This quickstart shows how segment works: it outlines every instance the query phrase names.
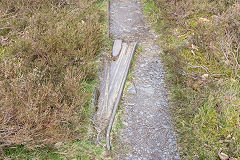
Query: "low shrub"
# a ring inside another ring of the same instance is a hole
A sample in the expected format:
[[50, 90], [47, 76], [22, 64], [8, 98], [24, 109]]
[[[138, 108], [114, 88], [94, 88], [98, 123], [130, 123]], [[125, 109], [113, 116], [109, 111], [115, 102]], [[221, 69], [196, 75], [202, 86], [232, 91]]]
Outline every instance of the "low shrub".
[[104, 47], [105, 43], [104, 27], [105, 15], [101, 9], [96, 7], [99, 2], [83, 0], [79, 1], [75, 0], [70, 1], [56, 0], [1, 0], [0, 3], [0, 105], [0, 146], [19, 145], [24, 145], [32, 148], [60, 142], [66, 142], [86, 136], [90, 118], [89, 117], [90, 110], [89, 106], [97, 71], [97, 66], [96, 59]]

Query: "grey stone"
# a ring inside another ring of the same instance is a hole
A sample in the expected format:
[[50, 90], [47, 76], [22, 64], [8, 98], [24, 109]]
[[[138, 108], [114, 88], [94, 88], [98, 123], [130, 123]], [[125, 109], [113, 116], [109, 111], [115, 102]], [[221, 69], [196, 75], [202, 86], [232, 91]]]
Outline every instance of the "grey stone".
[[117, 39], [117, 40], [114, 41], [114, 43], [112, 51], [112, 55], [114, 59], [118, 59], [116, 58], [118, 57], [122, 47], [122, 40]]
[[131, 83], [131, 87], [128, 92], [128, 93], [132, 95], [136, 95], [137, 93], [137, 92], [134, 82]]
[[154, 88], [150, 87], [144, 88], [144, 87], [140, 89], [147, 94], [151, 95], [154, 94]]

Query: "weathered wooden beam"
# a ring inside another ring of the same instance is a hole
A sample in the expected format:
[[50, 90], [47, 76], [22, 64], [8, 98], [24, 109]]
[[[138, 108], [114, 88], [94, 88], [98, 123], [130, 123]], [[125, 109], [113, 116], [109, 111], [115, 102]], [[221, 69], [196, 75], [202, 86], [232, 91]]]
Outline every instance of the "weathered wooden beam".
[[119, 85], [116, 85], [116, 83], [119, 83], [118, 80], [122, 79], [121, 76], [120, 72], [122, 72], [121, 68], [123, 68], [122, 63], [126, 58], [126, 54], [128, 46], [126, 43], [123, 43], [121, 51], [118, 59], [115, 61], [108, 62], [105, 66], [105, 72], [103, 82], [104, 80], [103, 87], [103, 88], [100, 93], [99, 101], [98, 106], [98, 110], [96, 114], [96, 127], [99, 132], [106, 129], [107, 126], [109, 122], [112, 112], [114, 103], [119, 89]]
[[122, 73], [122, 79], [118, 79], [119, 82], [120, 80], [119, 86], [120, 84], [117, 96], [115, 102], [111, 117], [109, 123], [107, 130], [106, 137], [107, 149], [109, 152], [111, 148], [110, 143], [110, 134], [114, 120], [116, 114], [120, 101], [124, 87], [125, 82], [130, 68], [131, 63], [135, 50], [137, 43], [136, 42], [132, 43], [131, 42], [130, 46], [127, 51], [125, 57], [126, 55], [126, 60], [123, 62], [124, 68], [122, 68], [123, 72]]
[[97, 130], [98, 134], [98, 135], [107, 128], [107, 132], [106, 136], [107, 142], [107, 149], [110, 150], [110, 134], [115, 115], [120, 101], [124, 86], [130, 66], [132, 59], [136, 46], [136, 42], [131, 43], [128, 45], [127, 43], [123, 43], [121, 40], [117, 40], [113, 46], [113, 51], [112, 55], [116, 56], [116, 60], [109, 62], [107, 62], [104, 68], [105, 68], [104, 77], [102, 87], [102, 89], [100, 89], [100, 94], [98, 104], [98, 109], [95, 117], [95, 129]]

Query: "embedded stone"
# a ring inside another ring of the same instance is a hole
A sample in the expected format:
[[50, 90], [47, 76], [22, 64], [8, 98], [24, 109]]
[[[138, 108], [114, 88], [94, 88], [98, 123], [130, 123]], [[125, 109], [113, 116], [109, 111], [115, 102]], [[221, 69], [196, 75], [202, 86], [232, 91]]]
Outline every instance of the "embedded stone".
[[112, 51], [112, 56], [115, 61], [118, 57], [120, 53], [122, 46], [122, 40], [115, 40], [114, 43]]

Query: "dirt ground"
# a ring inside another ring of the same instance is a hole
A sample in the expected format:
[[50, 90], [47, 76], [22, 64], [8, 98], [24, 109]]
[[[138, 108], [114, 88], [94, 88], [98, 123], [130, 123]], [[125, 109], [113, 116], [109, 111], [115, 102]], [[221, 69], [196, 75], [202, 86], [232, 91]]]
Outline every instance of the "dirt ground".
[[123, 105], [124, 115], [124, 128], [121, 132], [121, 138], [124, 144], [126, 144], [126, 148], [129, 148], [129, 152], [120, 154], [118, 158], [121, 159], [128, 159], [165, 160], [180, 159], [176, 151], [177, 150], [176, 135], [173, 128], [173, 123], [170, 116], [170, 110], [168, 105], [166, 89], [164, 85], [164, 78], [165, 74], [161, 60], [159, 56], [161, 53], [160, 47], [155, 44], [156, 38], [157, 38], [146, 23], [145, 18], [142, 12], [141, 2], [138, 0], [112, 0], [110, 7], [110, 32], [114, 39], [121, 39], [128, 42], [131, 41], [138, 41], [138, 46], [142, 47], [143, 51], [137, 55], [136, 60], [132, 69], [133, 75], [133, 85], [129, 92], [124, 95]]

